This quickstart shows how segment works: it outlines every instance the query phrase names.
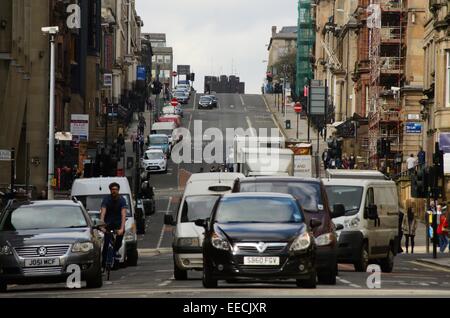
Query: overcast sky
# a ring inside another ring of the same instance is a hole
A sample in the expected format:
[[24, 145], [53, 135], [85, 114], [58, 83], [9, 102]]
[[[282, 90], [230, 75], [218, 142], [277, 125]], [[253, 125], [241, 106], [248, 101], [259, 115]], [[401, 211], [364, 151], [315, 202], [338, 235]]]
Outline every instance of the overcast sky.
[[263, 61], [268, 59], [267, 45], [271, 39], [271, 26], [277, 26], [278, 30], [283, 26], [297, 26], [297, 0], [165, 0], [161, 1], [151, 0], [136, 0], [136, 10], [144, 22], [143, 33], [166, 33], [167, 39], [167, 45], [174, 48], [174, 68], [180, 64], [191, 65], [191, 71], [196, 72], [196, 81], [193, 85], [199, 92], [203, 92], [203, 81], [205, 75], [231, 75], [233, 65], [233, 73], [239, 76], [246, 84], [246, 93], [260, 93], [267, 66]]

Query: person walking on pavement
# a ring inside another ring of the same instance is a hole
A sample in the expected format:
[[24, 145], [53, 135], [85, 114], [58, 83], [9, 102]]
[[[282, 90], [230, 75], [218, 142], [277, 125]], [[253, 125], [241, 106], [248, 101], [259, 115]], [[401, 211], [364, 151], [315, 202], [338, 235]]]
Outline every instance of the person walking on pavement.
[[417, 163], [416, 159], [412, 153], [409, 158], [407, 160], [407, 167], [409, 174], [409, 176], [412, 176], [416, 167]]
[[411, 206], [408, 209], [406, 217], [403, 218], [403, 222], [402, 229], [405, 236], [405, 243], [406, 253], [409, 253], [409, 241], [411, 244], [411, 254], [413, 254], [414, 253], [415, 237], [418, 224], [417, 223], [414, 212]]
[[402, 241], [404, 233], [403, 230], [403, 221], [405, 216], [403, 208], [400, 208], [399, 212], [398, 233], [399, 233], [398, 238], [399, 236], [398, 242], [398, 246], [397, 251], [399, 254], [404, 252], [402, 248]]
[[137, 152], [138, 148], [138, 133], [139, 132], [135, 131], [131, 134], [130, 139], [131, 143], [132, 141], [133, 147], [133, 151], [136, 152]]
[[418, 163], [419, 167], [425, 166], [426, 164], [426, 154], [422, 147], [420, 147], [420, 149], [417, 155], [418, 159]]
[[439, 238], [439, 242], [440, 252], [444, 252], [448, 245], [448, 222], [447, 213], [442, 213], [442, 210], [440, 209], [441, 205], [438, 205], [438, 216], [440, 221], [437, 230], [437, 234]]

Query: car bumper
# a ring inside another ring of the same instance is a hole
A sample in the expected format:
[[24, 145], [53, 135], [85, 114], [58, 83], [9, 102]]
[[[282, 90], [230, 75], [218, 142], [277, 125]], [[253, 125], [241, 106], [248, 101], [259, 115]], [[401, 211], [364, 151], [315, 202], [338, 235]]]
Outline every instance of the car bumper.
[[353, 263], [358, 260], [359, 260], [361, 248], [364, 239], [362, 233], [358, 231], [341, 231], [339, 235], [337, 254], [338, 262], [343, 263]]
[[0, 257], [0, 281], [3, 281], [9, 284], [28, 284], [65, 282], [69, 276], [74, 273], [68, 271], [70, 265], [78, 265], [81, 271], [81, 280], [84, 280], [97, 276], [101, 266], [100, 257], [100, 249], [99, 251], [85, 254], [70, 254], [67, 256], [60, 257], [60, 266], [55, 267], [25, 268], [24, 263], [24, 259], [18, 259], [14, 256]]
[[[271, 255], [267, 254], [249, 255], [232, 255], [226, 252], [216, 251], [208, 251], [208, 257], [204, 259], [212, 270], [212, 274], [215, 278], [220, 279], [246, 278], [267, 280], [268, 279], [286, 280], [289, 279], [308, 279], [315, 270], [315, 253], [312, 249], [302, 253]], [[244, 265], [244, 256], [280, 257], [280, 266], [248, 266]]]
[[164, 171], [166, 170], [166, 166], [162, 167], [158, 166], [154, 166], [152, 167], [148, 167], [145, 169], [146, 171], [151, 173], [152, 172], [159, 172]]
[[174, 257], [176, 263], [178, 267], [183, 270], [203, 270], [203, 255], [201, 247], [173, 247]]
[[337, 262], [337, 247], [335, 246], [319, 246], [321, 247], [317, 247], [316, 262], [316, 267], [318, 272], [327, 272], [335, 270]]

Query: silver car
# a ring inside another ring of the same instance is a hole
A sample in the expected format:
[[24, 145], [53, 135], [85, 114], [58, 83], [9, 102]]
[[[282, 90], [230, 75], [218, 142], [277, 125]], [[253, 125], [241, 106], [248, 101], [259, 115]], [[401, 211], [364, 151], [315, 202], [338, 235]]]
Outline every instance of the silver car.
[[0, 216], [0, 292], [7, 292], [7, 284], [28, 284], [65, 282], [75, 268], [80, 270], [82, 281], [87, 281], [87, 288], [99, 288], [103, 285], [101, 263], [101, 238], [99, 231], [102, 222], [93, 222], [81, 203], [74, 201], [41, 201], [39, 202], [26, 202], [9, 204]]

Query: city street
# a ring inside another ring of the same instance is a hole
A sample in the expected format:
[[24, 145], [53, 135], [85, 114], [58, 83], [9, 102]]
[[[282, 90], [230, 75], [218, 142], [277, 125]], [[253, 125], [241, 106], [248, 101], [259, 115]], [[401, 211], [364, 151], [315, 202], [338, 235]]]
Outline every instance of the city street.
[[[450, 296], [450, 268], [417, 262], [420, 258], [425, 258], [423, 247], [416, 248], [420, 253], [412, 255], [402, 254], [396, 257], [394, 271], [389, 274], [381, 274], [381, 289], [369, 289], [366, 284], [369, 274], [353, 272], [353, 265], [340, 265], [337, 286], [318, 285], [316, 290], [301, 289], [296, 287], [295, 281], [277, 282], [240, 282], [229, 284], [219, 281], [219, 288], [212, 290], [203, 289], [200, 272], [189, 272], [189, 279], [185, 281], [175, 281], [173, 275], [173, 264], [171, 248], [172, 228], [163, 224], [164, 215], [171, 214], [175, 216], [182, 194], [182, 188], [179, 183], [181, 174], [199, 172], [202, 166], [206, 172], [211, 167], [205, 163], [176, 165], [171, 162], [168, 174], [156, 174], [151, 176], [151, 183], [156, 189], [157, 206], [155, 215], [147, 218], [146, 234], [139, 237], [139, 257], [138, 266], [125, 268], [111, 273], [111, 281], [105, 281], [101, 289], [68, 290], [64, 284], [48, 285], [9, 286], [7, 294], [0, 294], [0, 298], [29, 297], [44, 297], [59, 298], [84, 297], [88, 298], [103, 297], [128, 297], [132, 298], [153, 297], [207, 298], [212, 297], [241, 297], [245, 298], [274, 297], [392, 297], [435, 297]], [[218, 94], [219, 104], [217, 109], [209, 110], [198, 110], [197, 103], [200, 95], [192, 96], [189, 105], [184, 106], [184, 116], [183, 125], [193, 132], [195, 121], [201, 120], [204, 128], [217, 127], [225, 133], [225, 128], [275, 128], [276, 126], [262, 96], [256, 95]]]

